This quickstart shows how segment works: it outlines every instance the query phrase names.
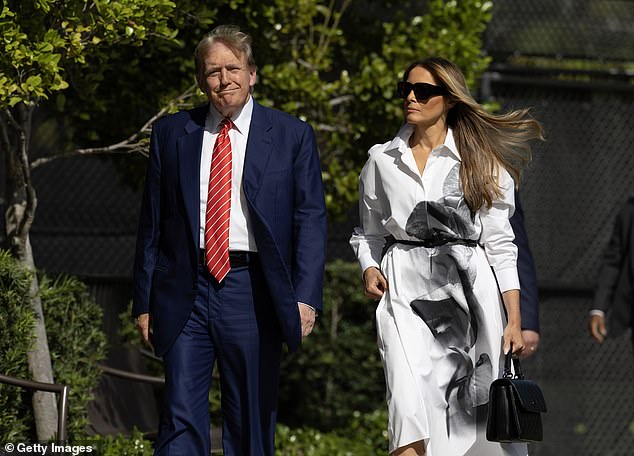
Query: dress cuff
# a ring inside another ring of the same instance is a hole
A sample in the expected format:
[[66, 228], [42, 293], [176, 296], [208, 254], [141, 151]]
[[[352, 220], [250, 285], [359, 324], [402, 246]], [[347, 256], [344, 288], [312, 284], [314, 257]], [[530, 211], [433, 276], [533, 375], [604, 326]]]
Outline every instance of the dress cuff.
[[380, 265], [373, 259], [371, 255], [367, 254], [369, 255], [363, 255], [358, 258], [359, 262], [362, 276], [366, 269], [370, 267], [375, 267], [379, 269], [380, 269]]
[[513, 268], [504, 269], [495, 271], [495, 273], [501, 293], [511, 290], [515, 289], [520, 290], [520, 284], [517, 269]]

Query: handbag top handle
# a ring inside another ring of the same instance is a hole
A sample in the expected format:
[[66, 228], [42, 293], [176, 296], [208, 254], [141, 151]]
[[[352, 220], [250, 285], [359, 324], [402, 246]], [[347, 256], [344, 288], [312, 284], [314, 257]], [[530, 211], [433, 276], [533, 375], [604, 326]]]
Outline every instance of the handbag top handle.
[[[519, 358], [512, 357], [512, 343], [509, 352], [505, 356], [503, 378], [516, 379], [524, 379], [524, 375], [521, 366]], [[515, 374], [514, 375], [511, 369], [511, 360], [513, 361], [513, 365]]]

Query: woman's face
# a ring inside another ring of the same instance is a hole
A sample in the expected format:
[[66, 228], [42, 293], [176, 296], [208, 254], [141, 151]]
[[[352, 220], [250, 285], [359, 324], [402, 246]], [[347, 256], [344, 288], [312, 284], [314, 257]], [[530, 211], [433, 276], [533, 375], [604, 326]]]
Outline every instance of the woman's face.
[[[423, 128], [427, 128], [437, 124], [444, 128], [446, 123], [446, 115], [449, 108], [444, 96], [440, 95], [431, 96], [428, 100], [417, 100], [412, 89], [404, 100], [404, 110], [406, 122]], [[438, 83], [429, 71], [422, 67], [415, 67], [410, 72], [406, 81], [413, 84], [421, 82], [438, 86]]]

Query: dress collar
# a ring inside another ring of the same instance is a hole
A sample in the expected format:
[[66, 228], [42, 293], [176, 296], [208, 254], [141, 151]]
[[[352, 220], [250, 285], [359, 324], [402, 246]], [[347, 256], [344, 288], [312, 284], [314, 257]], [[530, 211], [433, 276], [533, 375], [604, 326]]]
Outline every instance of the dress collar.
[[[409, 143], [409, 139], [414, 132], [414, 125], [405, 123], [401, 128], [394, 139], [387, 146], [386, 151], [390, 151], [395, 150], [402, 154], [403, 154], [410, 150]], [[461, 161], [461, 157], [455, 142], [452, 129], [448, 128], [446, 137], [444, 143], [436, 147], [432, 152], [444, 150], [454, 155], [458, 161]]]

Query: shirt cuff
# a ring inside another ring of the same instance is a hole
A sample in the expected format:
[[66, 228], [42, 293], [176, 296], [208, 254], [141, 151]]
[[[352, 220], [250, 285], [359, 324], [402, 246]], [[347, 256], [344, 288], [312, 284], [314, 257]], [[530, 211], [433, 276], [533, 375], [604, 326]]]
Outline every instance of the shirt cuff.
[[501, 293], [511, 290], [515, 289], [520, 290], [520, 284], [518, 274], [516, 268], [507, 268], [500, 270], [496, 270], [495, 273]]
[[374, 259], [371, 255], [364, 255], [359, 258], [359, 262], [361, 270], [361, 274], [363, 278], [363, 276], [364, 271], [370, 267], [375, 267], [380, 270], [380, 266]]
[[589, 315], [592, 316], [596, 315], [598, 316], [605, 317], [605, 312], [601, 310], [597, 309], [592, 309], [591, 311], [590, 309]]
[[317, 310], [312, 306], [308, 304], [302, 302], [298, 302], [298, 305], [302, 305], [309, 308], [310, 309], [315, 313], [315, 316], [319, 315], [318, 314]]

